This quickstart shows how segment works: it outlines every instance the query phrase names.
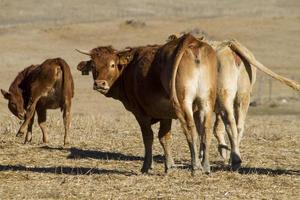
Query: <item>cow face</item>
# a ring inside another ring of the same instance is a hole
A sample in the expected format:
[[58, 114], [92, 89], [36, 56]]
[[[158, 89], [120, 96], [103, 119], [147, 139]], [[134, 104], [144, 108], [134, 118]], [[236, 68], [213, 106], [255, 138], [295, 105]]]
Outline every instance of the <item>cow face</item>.
[[[77, 69], [83, 73], [81, 74], [86, 74], [87, 72], [92, 71], [94, 82], [93, 89], [103, 94], [107, 94], [107, 93], [113, 84], [120, 76], [124, 68], [130, 61], [130, 55], [126, 52], [128, 51], [119, 53], [110, 47], [100, 47], [93, 49], [89, 54], [92, 60], [87, 61], [83, 61], [78, 64]], [[81, 52], [83, 51], [78, 51]]]
[[7, 92], [6, 91], [1, 89], [1, 92], [4, 97], [4, 98], [8, 100], [8, 107], [11, 112], [17, 117], [22, 120], [24, 119], [25, 115], [24, 103], [23, 99], [21, 95], [12, 95], [11, 93]]

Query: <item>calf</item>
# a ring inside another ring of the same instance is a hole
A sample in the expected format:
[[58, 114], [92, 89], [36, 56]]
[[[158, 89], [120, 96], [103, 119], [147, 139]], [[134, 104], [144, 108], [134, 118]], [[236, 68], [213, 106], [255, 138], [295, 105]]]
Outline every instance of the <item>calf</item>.
[[26, 134], [24, 143], [32, 141], [32, 127], [34, 120], [35, 111], [37, 112], [38, 118], [38, 122], [43, 134], [43, 142], [48, 143], [48, 137], [46, 125], [46, 109], [55, 109], [60, 108], [63, 112], [63, 119], [65, 128], [64, 145], [69, 144], [69, 132], [70, 118], [71, 100], [74, 95], [74, 85], [69, 65], [61, 58], [56, 58], [54, 59], [48, 59], [39, 65], [31, 65], [20, 72], [11, 85], [8, 92], [1, 90], [4, 98], [8, 100], [8, 107], [11, 112], [20, 119], [24, 120], [17, 134], [20, 135]]

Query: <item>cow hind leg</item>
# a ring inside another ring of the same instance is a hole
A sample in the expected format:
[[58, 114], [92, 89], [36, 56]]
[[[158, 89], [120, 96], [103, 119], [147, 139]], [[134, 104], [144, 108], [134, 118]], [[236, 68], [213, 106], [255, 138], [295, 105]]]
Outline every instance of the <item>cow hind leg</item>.
[[197, 111], [193, 113], [194, 120], [198, 134], [199, 138], [200, 138], [200, 142], [197, 142], [200, 144], [200, 148], [199, 155], [200, 160], [202, 160], [203, 156], [203, 149], [202, 142], [201, 142], [203, 139], [203, 133], [202, 135], [203, 131], [203, 127], [201, 126], [203, 117], [202, 118], [203, 113], [199, 111]]
[[168, 173], [169, 169], [173, 167], [174, 166], [174, 162], [171, 151], [172, 136], [170, 131], [171, 129], [172, 120], [170, 119], [165, 119], [160, 121], [160, 125], [159, 134], [158, 133], [159, 140], [163, 148], [165, 156], [165, 172]]
[[32, 140], [32, 129], [34, 121], [34, 115], [35, 115], [34, 113], [28, 125], [27, 133], [26, 134], [24, 143], [31, 142]]
[[224, 112], [222, 115], [223, 121], [224, 121], [231, 145], [231, 151], [230, 158], [231, 166], [233, 170], [237, 170], [240, 166], [242, 161], [240, 155], [238, 141], [238, 135], [236, 121], [234, 114], [233, 103], [233, 101], [228, 101], [224, 106]]
[[42, 108], [37, 108], [38, 119], [38, 123], [42, 131], [43, 137], [43, 143], [48, 143], [48, 129], [46, 123], [46, 109]]
[[210, 149], [212, 133], [212, 118], [213, 110], [212, 105], [210, 102], [203, 100], [199, 101], [198, 102], [198, 107], [201, 108], [200, 114], [201, 132], [201, 138], [200, 151], [202, 155], [202, 165], [204, 173], [209, 174], [210, 172], [209, 150]]
[[151, 169], [152, 165], [152, 154], [153, 136], [153, 132], [151, 128], [151, 119], [149, 118], [144, 118], [136, 117], [141, 129], [142, 133], [143, 141], [145, 149], [145, 153], [143, 165], [141, 171], [143, 173], [148, 173], [149, 169]]
[[216, 119], [214, 125], [214, 134], [218, 142], [218, 149], [219, 153], [224, 160], [224, 163], [227, 159], [227, 152], [229, 148], [228, 147], [226, 143], [225, 136], [225, 127], [220, 114], [216, 114]]
[[69, 130], [71, 118], [71, 114], [70, 111], [71, 105], [70, 103], [66, 103], [63, 110], [63, 119], [65, 131], [64, 140], [64, 145], [68, 145], [70, 143], [69, 134]]
[[236, 109], [237, 117], [237, 122], [238, 138], [238, 142], [240, 145], [244, 132], [245, 122], [247, 113], [248, 111], [250, 100], [250, 94], [242, 94], [244, 95], [239, 95], [240, 100], [237, 106], [237, 111]]
[[193, 174], [197, 171], [196, 170], [202, 169], [201, 167], [198, 150], [198, 145], [199, 139], [195, 122], [194, 122], [192, 106], [193, 103], [189, 101], [185, 100], [184, 100], [182, 104], [182, 112], [183, 110], [184, 121], [180, 116], [179, 118], [182, 127], [186, 136], [191, 155], [192, 174]]

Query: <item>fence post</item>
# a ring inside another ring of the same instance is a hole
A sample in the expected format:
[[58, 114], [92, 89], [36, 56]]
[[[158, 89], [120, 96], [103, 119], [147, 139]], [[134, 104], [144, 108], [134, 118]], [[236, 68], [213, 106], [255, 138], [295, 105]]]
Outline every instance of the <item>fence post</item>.
[[261, 104], [262, 102], [261, 98], [262, 92], [262, 76], [259, 76], [258, 85], [258, 96], [257, 100], [258, 98], [258, 103]]
[[272, 99], [272, 80], [273, 79], [269, 78], [269, 103]]

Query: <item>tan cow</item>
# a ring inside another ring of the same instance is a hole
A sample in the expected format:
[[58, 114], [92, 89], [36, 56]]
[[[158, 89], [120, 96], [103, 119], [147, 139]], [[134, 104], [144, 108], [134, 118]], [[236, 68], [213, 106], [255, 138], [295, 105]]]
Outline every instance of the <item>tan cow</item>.
[[60, 108], [63, 112], [63, 118], [65, 129], [64, 144], [69, 143], [69, 132], [70, 118], [71, 100], [74, 95], [74, 90], [73, 79], [68, 65], [62, 58], [56, 58], [54, 59], [48, 59], [39, 65], [31, 65], [20, 72], [11, 85], [8, 92], [1, 90], [4, 98], [8, 100], [8, 106], [11, 112], [20, 119], [25, 119], [19, 130], [17, 135], [21, 135], [26, 134], [24, 143], [32, 141], [32, 127], [34, 120], [35, 111], [37, 112], [38, 118], [38, 122], [43, 134], [43, 142], [48, 143], [48, 137], [46, 123], [46, 109], [55, 109]]
[[94, 81], [94, 89], [105, 95], [119, 100], [124, 104], [125, 108], [132, 112], [136, 118], [140, 126], [142, 132], [145, 149], [145, 155], [144, 162], [141, 172], [148, 172], [152, 162], [152, 153], [153, 133], [150, 125], [158, 121], [160, 122], [159, 138], [164, 150], [166, 158], [165, 167], [166, 173], [173, 164], [170, 147], [170, 142], [171, 136], [170, 132], [172, 119], [179, 118], [187, 139], [191, 153], [192, 165], [193, 171], [201, 168], [199, 157], [198, 136], [196, 125], [194, 120], [193, 111], [196, 107], [200, 108], [196, 116], [196, 122], [203, 127], [203, 138], [204, 156], [202, 164], [204, 172], [210, 173], [209, 154], [209, 150], [212, 132], [212, 115], [215, 104], [216, 92], [217, 63], [215, 51], [206, 43], [198, 40], [189, 34], [160, 46], [150, 46], [134, 48], [124, 52], [118, 52], [110, 47], [102, 47], [96, 48], [88, 52], [79, 51], [90, 56], [92, 60], [79, 63], [77, 69], [84, 72], [92, 69]]
[[[214, 127], [214, 132], [219, 144], [219, 151], [222, 157], [225, 159], [227, 158], [226, 152], [228, 148], [225, 139], [224, 134], [225, 130], [224, 123], [228, 134], [231, 145], [231, 151], [230, 158], [232, 169], [235, 170], [239, 168], [242, 161], [241, 159], [239, 147], [244, 131], [245, 121], [250, 101], [250, 97], [256, 78], [256, 68], [296, 90], [300, 91], [300, 85], [271, 71], [256, 60], [251, 52], [238, 42], [235, 40], [221, 42], [217, 41], [208, 41], [203, 37], [199, 40], [203, 40], [210, 44], [217, 52], [218, 64], [218, 83], [217, 100], [216, 119]], [[169, 36], [169, 40], [173, 40], [177, 38], [176, 35]]]

